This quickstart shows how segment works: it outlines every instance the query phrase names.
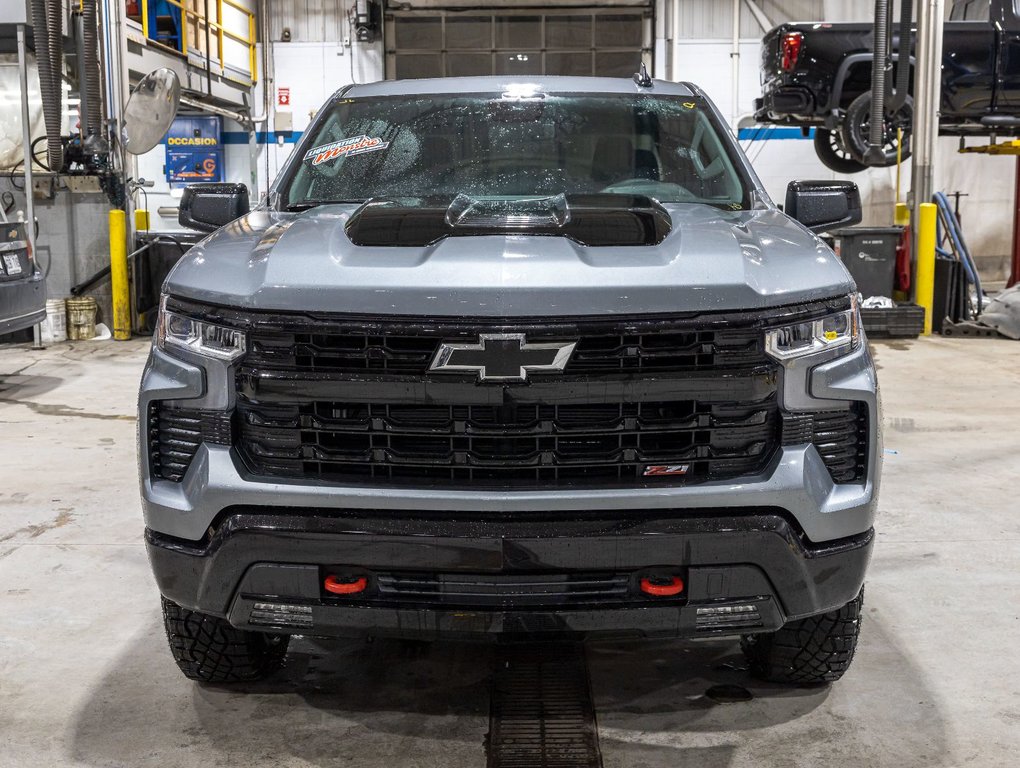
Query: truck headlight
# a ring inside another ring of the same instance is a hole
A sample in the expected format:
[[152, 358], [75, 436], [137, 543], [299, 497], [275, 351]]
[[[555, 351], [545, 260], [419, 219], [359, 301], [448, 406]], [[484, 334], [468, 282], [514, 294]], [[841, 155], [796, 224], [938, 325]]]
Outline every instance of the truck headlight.
[[765, 335], [765, 349], [770, 356], [781, 361], [802, 357], [827, 350], [843, 348], [846, 353], [859, 348], [861, 342], [859, 328], [859, 315], [856, 296], [850, 296], [851, 305], [850, 309], [830, 314], [823, 317], [768, 330]]
[[199, 355], [232, 362], [246, 352], [246, 334], [241, 331], [194, 319], [166, 308], [167, 296], [161, 298], [155, 345], [159, 348], [165, 350], [170, 346], [188, 350]]

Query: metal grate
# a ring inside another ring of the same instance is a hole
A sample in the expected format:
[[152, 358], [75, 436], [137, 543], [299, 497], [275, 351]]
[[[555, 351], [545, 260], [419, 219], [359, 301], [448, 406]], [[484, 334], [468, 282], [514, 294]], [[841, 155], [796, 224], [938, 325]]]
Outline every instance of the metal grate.
[[602, 762], [584, 648], [580, 645], [550, 645], [523, 644], [502, 646], [497, 654], [491, 699], [487, 768], [601, 768]]
[[232, 441], [231, 412], [175, 408], [164, 402], [152, 402], [149, 407], [148, 436], [150, 470], [153, 477], [178, 482], [182, 480], [201, 443], [205, 442], [229, 445]]
[[868, 439], [868, 420], [867, 405], [857, 401], [849, 409], [830, 411], [783, 413], [783, 445], [814, 444], [830, 472], [834, 482], [839, 483], [859, 482], [866, 474]]
[[701, 403], [696, 401], [568, 404], [446, 405], [326, 402], [262, 405], [238, 396], [240, 451], [255, 473], [274, 476], [307, 477], [339, 481], [362, 478], [486, 484], [540, 484], [663, 480], [643, 475], [653, 465], [687, 465], [686, 475], [666, 475], [671, 482], [726, 478], [752, 474], [765, 466], [778, 442], [779, 415], [773, 394], [755, 402]]

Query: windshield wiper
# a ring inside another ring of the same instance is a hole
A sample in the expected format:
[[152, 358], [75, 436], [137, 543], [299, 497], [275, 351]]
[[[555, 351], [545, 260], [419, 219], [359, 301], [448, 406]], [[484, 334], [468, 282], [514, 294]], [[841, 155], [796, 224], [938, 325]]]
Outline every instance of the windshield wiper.
[[362, 199], [338, 199], [334, 200], [305, 201], [289, 205], [284, 209], [289, 212], [297, 212], [306, 210], [323, 205], [338, 204], [361, 204], [366, 201]]

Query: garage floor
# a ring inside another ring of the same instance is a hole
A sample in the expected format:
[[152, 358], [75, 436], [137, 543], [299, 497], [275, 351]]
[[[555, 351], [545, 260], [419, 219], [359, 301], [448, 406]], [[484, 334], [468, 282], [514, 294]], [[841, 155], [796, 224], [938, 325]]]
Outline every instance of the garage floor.
[[[297, 641], [279, 678], [241, 691], [192, 685], [180, 676], [166, 649], [154, 586], [145, 559], [135, 473], [135, 395], [147, 342], [65, 344], [40, 352], [21, 346], [0, 350], [0, 766], [438, 766], [484, 766], [494, 650], [471, 645]], [[853, 765], [860, 766], [1015, 766], [1020, 736], [1020, 524], [1020, 345], [1004, 340], [937, 339], [875, 344], [885, 402], [887, 451], [878, 544], [868, 583], [863, 643], [848, 678], [829, 688], [784, 689], [750, 681], [735, 643], [594, 645], [586, 653], [604, 765], [630, 768]], [[747, 703], [714, 703], [704, 692], [720, 683], [744, 686], [754, 695]]]

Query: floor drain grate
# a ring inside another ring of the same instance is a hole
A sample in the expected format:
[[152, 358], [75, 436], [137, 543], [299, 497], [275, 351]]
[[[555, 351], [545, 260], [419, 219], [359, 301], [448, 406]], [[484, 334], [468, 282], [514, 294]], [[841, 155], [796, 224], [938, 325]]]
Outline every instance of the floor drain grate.
[[501, 646], [497, 649], [491, 701], [488, 755], [488, 768], [601, 768], [602, 762], [584, 648], [575, 644], [541, 645], [522, 644]]

